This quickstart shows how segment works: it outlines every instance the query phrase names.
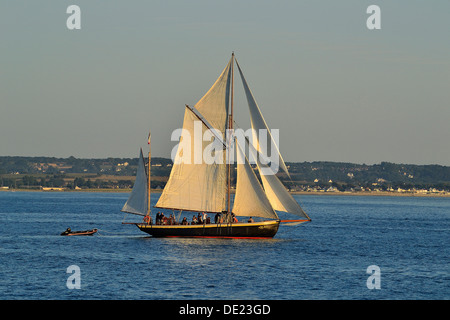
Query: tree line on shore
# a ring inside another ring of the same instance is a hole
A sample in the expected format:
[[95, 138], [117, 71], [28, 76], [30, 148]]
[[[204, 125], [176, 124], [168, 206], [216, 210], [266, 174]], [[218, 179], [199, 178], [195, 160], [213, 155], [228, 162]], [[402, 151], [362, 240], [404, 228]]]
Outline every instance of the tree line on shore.
[[[293, 191], [305, 191], [312, 188], [321, 190], [332, 189], [340, 191], [371, 190], [412, 189], [434, 189], [450, 191], [450, 167], [439, 165], [423, 165], [397, 164], [386, 162], [372, 165], [318, 161], [309, 162], [288, 163], [290, 178], [280, 172], [279, 176], [287, 188]], [[43, 157], [0, 157], [0, 187], [19, 188], [29, 188], [54, 187], [73, 189], [80, 188], [126, 189], [132, 187], [137, 168], [138, 158], [78, 159], [74, 157], [65, 158]], [[152, 188], [163, 188], [171, 171], [172, 163], [171, 159], [161, 158], [152, 158]], [[235, 183], [236, 169], [232, 182]]]

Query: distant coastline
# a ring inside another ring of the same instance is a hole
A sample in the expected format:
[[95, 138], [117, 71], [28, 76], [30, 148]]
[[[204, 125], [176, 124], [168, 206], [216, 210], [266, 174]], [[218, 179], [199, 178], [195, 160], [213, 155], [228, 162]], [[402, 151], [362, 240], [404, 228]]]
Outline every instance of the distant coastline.
[[[399, 164], [384, 162], [372, 165], [319, 161], [313, 162], [286, 162], [290, 176], [280, 172], [278, 176], [287, 189], [294, 194], [341, 195], [414, 196], [430, 196], [435, 197], [448, 196], [450, 192], [450, 166], [434, 165], [419, 165]], [[65, 158], [39, 157], [0, 156], [0, 190], [7, 189], [30, 191], [76, 191], [129, 192], [134, 183], [138, 162], [136, 158], [78, 159], [74, 157]], [[154, 157], [151, 161], [151, 187], [157, 192], [164, 189], [170, 174], [173, 164], [171, 159]], [[236, 182], [236, 170], [232, 171], [232, 189]]]
[[311, 192], [299, 191], [295, 191], [290, 194], [303, 195], [323, 195], [328, 196], [332, 195], [347, 196], [383, 196], [406, 197], [450, 197], [450, 192], [426, 193], [401, 192], [377, 191], [370, 191], [348, 192], [347, 191], [341, 192], [317, 192], [319, 191]]
[[[321, 191], [291, 191], [290, 193], [293, 195], [308, 195], [339, 196], [382, 196], [405, 197], [450, 197], [450, 192], [441, 191], [439, 192], [408, 192], [386, 191], [358, 191], [354, 192], [344, 191], [335, 191], [331, 192]], [[4, 189], [0, 188], [0, 191], [7, 192], [87, 192], [122, 193], [127, 193], [132, 192], [130, 188], [117, 189], [105, 188], [80, 189], [76, 190], [70, 189], [52, 188], [52, 190], [32, 189]], [[162, 193], [162, 189], [152, 189], [151, 192], [154, 193]]]

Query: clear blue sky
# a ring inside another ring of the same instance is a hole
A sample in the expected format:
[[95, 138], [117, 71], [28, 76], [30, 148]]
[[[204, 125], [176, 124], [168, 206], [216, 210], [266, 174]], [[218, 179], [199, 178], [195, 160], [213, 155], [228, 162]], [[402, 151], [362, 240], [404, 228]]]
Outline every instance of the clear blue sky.
[[[215, 0], [139, 1], [59, 0], [23, 1], [17, 0], [0, 2], [0, 155], [44, 156], [89, 158], [138, 156], [139, 147], [145, 147], [149, 127], [152, 131], [152, 155], [168, 157], [175, 143], [170, 141], [171, 131], [182, 126], [184, 104], [194, 105], [215, 81], [234, 51], [270, 128], [280, 129], [280, 149], [286, 161], [338, 161], [370, 164], [385, 161], [400, 163], [450, 165], [450, 1], [379, 0], [307, 1]], [[240, 81], [236, 76], [236, 114], [240, 128], [249, 128], [248, 112]], [[81, 7], [81, 30], [68, 30], [66, 9], [71, 3]], [[366, 9], [372, 3], [381, 7], [381, 30], [368, 30]]]

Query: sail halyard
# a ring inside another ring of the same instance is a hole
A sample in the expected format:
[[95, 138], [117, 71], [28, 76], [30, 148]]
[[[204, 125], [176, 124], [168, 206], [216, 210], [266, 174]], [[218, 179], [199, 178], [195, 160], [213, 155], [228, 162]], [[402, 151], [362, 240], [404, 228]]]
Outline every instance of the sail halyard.
[[149, 205], [149, 199], [147, 187], [148, 187], [148, 180], [143, 154], [141, 148], [140, 152], [136, 177], [134, 185], [129, 197], [129, 198], [123, 207], [121, 211], [128, 213], [145, 216], [147, 214]]

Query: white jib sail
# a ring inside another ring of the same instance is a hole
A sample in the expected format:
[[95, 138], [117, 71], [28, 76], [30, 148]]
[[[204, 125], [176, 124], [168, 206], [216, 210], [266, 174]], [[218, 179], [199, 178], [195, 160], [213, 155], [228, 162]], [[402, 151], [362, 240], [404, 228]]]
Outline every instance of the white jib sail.
[[[270, 150], [271, 157], [272, 161], [277, 161], [279, 168], [281, 168], [289, 177], [289, 173], [284, 161], [280, 153], [277, 145], [271, 134], [267, 124], [259, 108], [247, 83], [240, 67], [236, 59], [236, 64], [237, 64], [244, 88], [249, 108], [252, 128], [254, 130], [253, 139], [253, 144], [258, 151], [262, 153], [264, 157], [268, 158], [268, 151], [271, 146], [273, 146], [275, 150]], [[260, 137], [259, 132], [260, 129], [266, 130], [267, 134], [267, 141], [261, 141], [262, 137]], [[261, 144], [265, 144], [267, 150], [261, 150]]]
[[278, 219], [277, 215], [272, 208], [270, 203], [254, 172], [240, 146], [236, 142], [237, 156], [237, 178], [235, 198], [232, 212], [238, 216], [252, 216], [274, 219]]
[[274, 210], [282, 211], [302, 217], [309, 219], [308, 215], [304, 211], [298, 203], [286, 189], [276, 175], [261, 175], [260, 176], [263, 183], [264, 189], [267, 196]]
[[121, 211], [141, 215], [146, 215], [148, 206], [148, 198], [147, 173], [145, 168], [145, 164], [143, 154], [141, 148], [138, 163], [138, 167], [137, 171], [136, 178], [132, 191], [127, 201]]

